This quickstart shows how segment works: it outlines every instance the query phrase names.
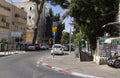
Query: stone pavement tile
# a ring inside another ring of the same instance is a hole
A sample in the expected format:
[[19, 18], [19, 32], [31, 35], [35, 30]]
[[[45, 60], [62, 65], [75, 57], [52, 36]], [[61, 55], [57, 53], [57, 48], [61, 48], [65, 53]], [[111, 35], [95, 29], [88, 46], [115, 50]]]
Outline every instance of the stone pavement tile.
[[62, 68], [66, 70], [71, 70], [69, 71], [85, 74], [92, 75], [105, 78], [120, 78], [120, 73], [119, 75], [120, 69], [113, 68], [106, 65], [98, 65], [92, 61], [80, 62], [79, 58], [75, 58], [74, 52], [69, 53], [70, 52], [65, 52], [67, 53], [68, 53], [68, 54], [61, 56], [63, 55], [55, 55], [53, 59], [53, 56], [49, 54], [48, 56], [43, 57], [43, 60], [44, 62], [49, 64], [54, 67], [58, 67]]

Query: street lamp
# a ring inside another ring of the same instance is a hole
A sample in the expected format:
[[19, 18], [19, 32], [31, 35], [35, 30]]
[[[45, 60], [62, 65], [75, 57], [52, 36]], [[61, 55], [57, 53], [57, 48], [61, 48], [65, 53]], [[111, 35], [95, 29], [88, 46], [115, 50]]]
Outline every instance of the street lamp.
[[[110, 22], [108, 23], [103, 25], [102, 28], [104, 28], [111, 25], [120, 24], [120, 22]], [[109, 36], [109, 34], [107, 33], [104, 35]], [[119, 37], [120, 35], [120, 28], [119, 30]]]
[[101, 27], [104, 28], [109, 25], [120, 24], [120, 22], [110, 22], [106, 24]]
[[68, 23], [71, 25], [70, 28], [69, 39], [69, 50], [71, 53], [71, 43], [72, 37], [71, 32], [72, 34], [71, 26], [75, 25], [72, 23]]
[[69, 41], [69, 50], [71, 53], [71, 28], [70, 26], [70, 29], [69, 38], [70, 36]]

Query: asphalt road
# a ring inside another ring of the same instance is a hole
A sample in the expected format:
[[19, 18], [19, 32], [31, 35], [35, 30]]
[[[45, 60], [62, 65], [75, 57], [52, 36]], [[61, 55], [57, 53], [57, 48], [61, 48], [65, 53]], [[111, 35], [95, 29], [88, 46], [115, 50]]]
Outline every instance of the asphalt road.
[[47, 51], [33, 52], [28, 52], [24, 54], [16, 54], [4, 57], [0, 57], [0, 78], [81, 78], [79, 77], [78, 77], [71, 75], [58, 72], [45, 67], [41, 65], [37, 66], [37, 62], [40, 58], [41, 57], [46, 55], [49, 51], [48, 49]]

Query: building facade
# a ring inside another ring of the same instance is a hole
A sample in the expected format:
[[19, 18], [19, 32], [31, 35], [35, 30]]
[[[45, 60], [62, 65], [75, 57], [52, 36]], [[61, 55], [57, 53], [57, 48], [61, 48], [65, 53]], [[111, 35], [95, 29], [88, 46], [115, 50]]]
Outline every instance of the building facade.
[[11, 5], [7, 4], [4, 0], [1, 0], [0, 3], [0, 32], [1, 30], [0, 34], [0, 38], [3, 38], [7, 40], [9, 39], [10, 25], [11, 22], [9, 18], [11, 13], [11, 9], [12, 11], [11, 7], [8, 7]]
[[26, 42], [28, 43], [32, 43], [33, 38], [34, 34], [34, 30], [36, 26], [37, 17], [38, 17], [36, 6], [37, 5], [33, 2], [25, 1], [26, 2], [22, 2], [14, 3], [14, 5], [23, 10], [27, 12], [27, 29]]
[[15, 41], [16, 37], [17, 38], [19, 37], [15, 36], [16, 32], [18, 33], [19, 31], [20, 35], [20, 39], [22, 37], [21, 35], [26, 32], [26, 21], [27, 21], [26, 19], [27, 13], [24, 11], [18, 8], [10, 3], [9, 3], [4, 0], [0, 0], [0, 32], [1, 30], [0, 35], [0, 39], [2, 39], [6, 40], [7, 45], [5, 46], [7, 46], [7, 50], [10, 49], [14, 49]]
[[[34, 30], [36, 27], [36, 23], [38, 16], [37, 9], [36, 5], [37, 7], [36, 3], [28, 1], [23, 1], [25, 2], [14, 3], [14, 5], [23, 10], [27, 12], [27, 26], [28, 24], [27, 31], [27, 35], [26, 40], [28, 43], [32, 43], [32, 42], [34, 35]], [[39, 21], [38, 32], [36, 43], [43, 42], [45, 38], [46, 25], [45, 21], [46, 23], [46, 15], [48, 12], [48, 7], [47, 9], [46, 5], [44, 5], [43, 10], [40, 16], [41, 17]]]

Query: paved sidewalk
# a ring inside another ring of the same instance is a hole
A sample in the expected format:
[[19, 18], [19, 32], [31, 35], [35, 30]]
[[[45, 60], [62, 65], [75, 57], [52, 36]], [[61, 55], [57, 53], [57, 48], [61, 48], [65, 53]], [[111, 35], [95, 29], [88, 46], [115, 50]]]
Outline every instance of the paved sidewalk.
[[3, 51], [5, 52], [0, 52], [0, 56], [6, 56], [14, 54], [21, 54], [26, 52], [24, 51]]
[[[84, 76], [87, 75], [98, 77], [105, 78], [120, 78], [120, 69], [115, 69], [117, 68], [110, 67], [106, 65], [98, 65], [92, 61], [86, 62], [80, 62], [79, 58], [75, 58], [75, 56], [74, 52], [68, 53], [70, 52], [66, 52], [66, 55], [60, 56], [62, 55], [55, 55], [53, 59], [53, 56], [49, 54], [48, 55], [41, 58], [44, 63], [48, 64], [47, 66], [49, 65], [50, 68], [55, 67], [61, 68], [65, 70], [78, 73], [84, 75]], [[92, 78], [91, 76], [90, 78]]]

